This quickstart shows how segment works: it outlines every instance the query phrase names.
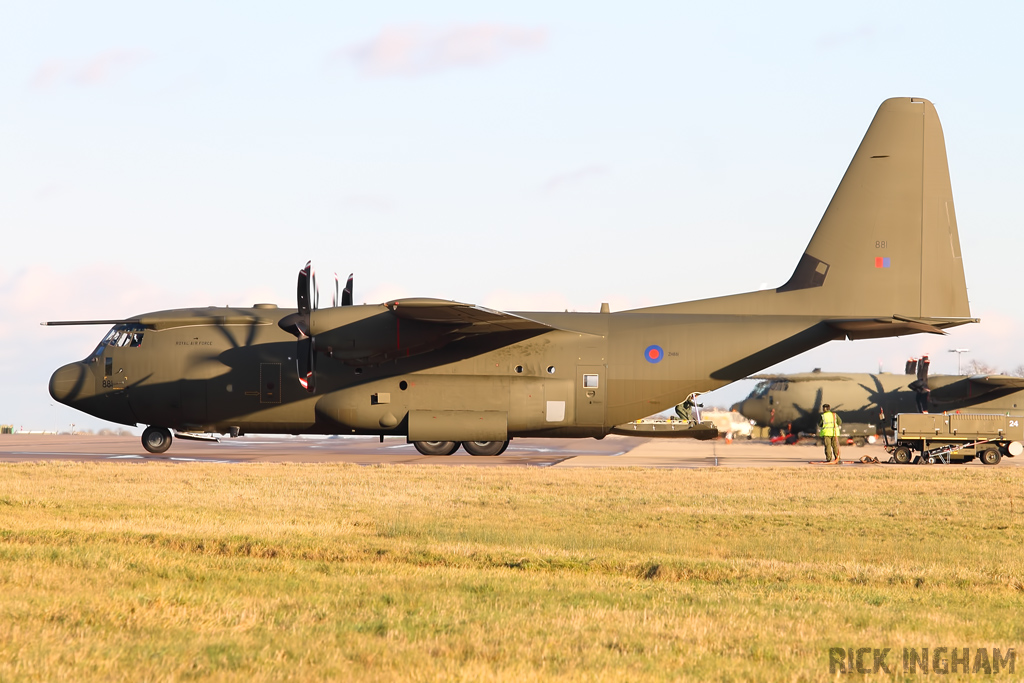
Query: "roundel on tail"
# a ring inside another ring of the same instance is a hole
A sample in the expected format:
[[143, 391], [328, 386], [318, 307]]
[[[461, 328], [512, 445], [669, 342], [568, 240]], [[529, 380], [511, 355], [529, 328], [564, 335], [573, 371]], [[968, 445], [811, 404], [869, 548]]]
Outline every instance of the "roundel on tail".
[[658, 363], [664, 358], [664, 350], [659, 345], [649, 345], [644, 352], [644, 356], [647, 361], [651, 363]]

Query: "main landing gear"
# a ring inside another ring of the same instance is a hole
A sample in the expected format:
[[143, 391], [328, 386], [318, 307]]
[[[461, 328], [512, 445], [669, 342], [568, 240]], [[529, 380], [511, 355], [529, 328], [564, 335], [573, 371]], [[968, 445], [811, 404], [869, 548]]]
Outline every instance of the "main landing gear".
[[499, 455], [507, 449], [510, 441], [468, 441], [464, 442], [446, 441], [417, 441], [412, 443], [419, 453], [426, 455], [453, 455], [461, 445], [470, 455], [479, 456], [490, 456]]
[[163, 453], [168, 450], [171, 445], [172, 439], [170, 431], [166, 428], [162, 427], [149, 426], [143, 431], [142, 438], [142, 446], [149, 452], [155, 454]]
[[460, 443], [452, 441], [417, 441], [412, 443], [420, 454], [427, 455], [451, 455], [458, 450]]

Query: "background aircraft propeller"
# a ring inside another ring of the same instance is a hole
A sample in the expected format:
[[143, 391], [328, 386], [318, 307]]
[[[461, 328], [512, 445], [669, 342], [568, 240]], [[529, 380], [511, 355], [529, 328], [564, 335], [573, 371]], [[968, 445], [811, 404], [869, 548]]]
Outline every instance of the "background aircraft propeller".
[[917, 379], [907, 386], [915, 392], [915, 397], [919, 412], [928, 413], [930, 394], [930, 389], [928, 385], [928, 374], [930, 363], [929, 357], [926, 353], [919, 360], [916, 367]]

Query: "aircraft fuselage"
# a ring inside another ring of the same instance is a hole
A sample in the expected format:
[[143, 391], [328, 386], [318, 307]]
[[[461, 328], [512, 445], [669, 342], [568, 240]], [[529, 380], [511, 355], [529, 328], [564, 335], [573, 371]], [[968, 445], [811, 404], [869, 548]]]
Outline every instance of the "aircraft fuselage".
[[317, 357], [316, 390], [309, 394], [298, 382], [295, 339], [277, 324], [295, 310], [264, 306], [256, 308], [180, 310], [138, 317], [148, 323], [117, 325], [87, 359], [59, 368], [50, 381], [51, 394], [59, 401], [97, 417], [119, 423], [160, 425], [182, 431], [344, 434], [407, 434], [409, 414], [416, 411], [455, 411], [503, 414], [508, 436], [600, 437], [614, 426], [667, 409], [695, 391], [709, 391], [776, 361], [755, 352], [796, 337], [813, 338], [816, 345], [836, 336], [813, 318], [772, 316], [740, 335], [737, 326], [749, 322], [749, 316], [654, 313], [520, 313], [560, 328], [543, 332], [525, 331], [468, 335], [432, 349], [437, 329], [399, 320], [381, 305], [337, 308], [324, 333], [313, 332]]

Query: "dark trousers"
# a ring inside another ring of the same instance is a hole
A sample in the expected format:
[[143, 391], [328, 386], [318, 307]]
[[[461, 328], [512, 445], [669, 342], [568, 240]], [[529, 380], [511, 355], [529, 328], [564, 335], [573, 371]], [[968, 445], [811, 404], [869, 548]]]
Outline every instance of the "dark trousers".
[[826, 461], [832, 461], [833, 458], [838, 460], [840, 456], [839, 436], [823, 436], [824, 450]]

